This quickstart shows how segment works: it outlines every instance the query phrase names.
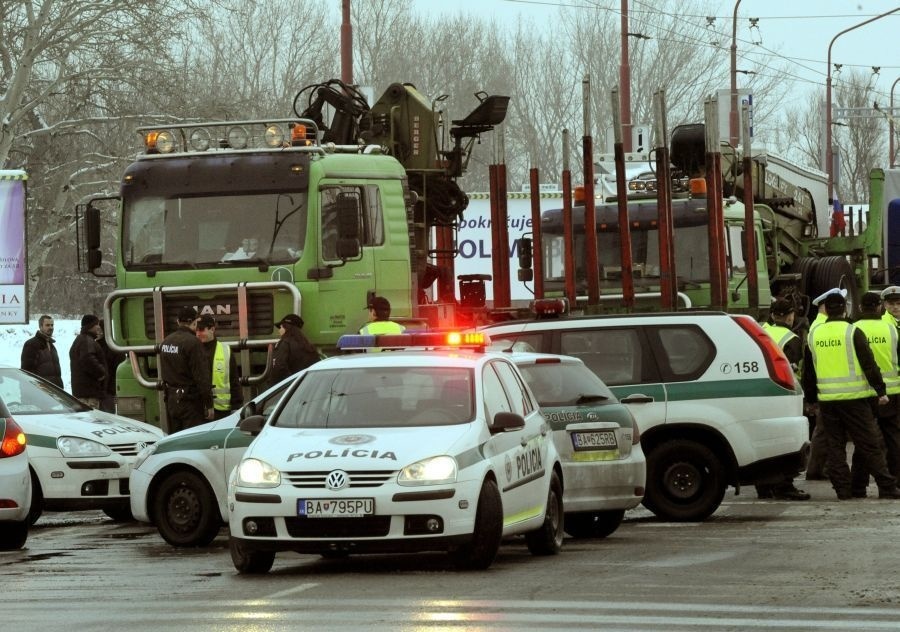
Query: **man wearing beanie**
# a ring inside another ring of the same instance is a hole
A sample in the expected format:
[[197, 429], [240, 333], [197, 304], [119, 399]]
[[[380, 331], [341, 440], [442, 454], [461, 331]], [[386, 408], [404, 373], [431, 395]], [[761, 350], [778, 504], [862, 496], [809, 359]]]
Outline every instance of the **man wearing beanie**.
[[170, 434], [212, 420], [214, 415], [210, 365], [203, 344], [197, 337], [198, 313], [192, 306], [181, 307], [177, 317], [178, 329], [166, 336], [160, 345], [160, 374], [165, 386], [165, 395], [167, 419], [165, 430]]
[[96, 409], [100, 409], [100, 403], [106, 393], [106, 383], [108, 375], [105, 355], [97, 340], [101, 331], [99, 318], [93, 314], [85, 314], [81, 320], [81, 329], [69, 349], [72, 394], [83, 403]]

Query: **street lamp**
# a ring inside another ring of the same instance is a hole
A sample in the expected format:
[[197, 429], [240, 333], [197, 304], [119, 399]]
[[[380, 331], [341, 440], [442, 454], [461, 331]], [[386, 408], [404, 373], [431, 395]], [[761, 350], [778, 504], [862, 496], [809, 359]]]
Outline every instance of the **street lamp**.
[[[825, 170], [827, 174], [827, 189], [829, 201], [833, 200], [834, 175], [833, 170], [832, 123], [832, 77], [831, 70], [832, 66], [831, 57], [832, 47], [836, 39], [842, 35], [879, 19], [900, 11], [900, 6], [843, 30], [833, 37], [829, 44], [827, 52], [826, 106], [826, 123]], [[736, 94], [733, 94], [733, 99], [736, 99]]]
[[737, 80], [737, 46], [736, 42], [737, 22], [737, 13], [741, 0], [736, 0], [734, 7], [732, 37], [732, 42], [730, 52], [731, 103], [729, 117], [729, 142], [732, 147], [736, 147], [738, 143], [738, 103]]
[[900, 80], [900, 75], [893, 83], [891, 88], [890, 97], [889, 126], [889, 162], [890, 168], [894, 167], [895, 152], [894, 145], [894, 140], [895, 136], [894, 131], [894, 89]]

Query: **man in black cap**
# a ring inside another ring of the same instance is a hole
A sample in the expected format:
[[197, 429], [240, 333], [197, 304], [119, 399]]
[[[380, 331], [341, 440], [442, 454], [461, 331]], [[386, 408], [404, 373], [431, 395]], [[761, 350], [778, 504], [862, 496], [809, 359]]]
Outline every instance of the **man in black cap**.
[[897, 479], [888, 472], [870, 400], [875, 396], [880, 406], [888, 403], [885, 384], [863, 331], [845, 320], [846, 306], [845, 294], [835, 290], [822, 298], [828, 320], [812, 327], [809, 334], [802, 379], [804, 390], [810, 402], [817, 403], [827, 443], [826, 466], [833, 487], [840, 500], [852, 499], [851, 478], [846, 456], [846, 441], [849, 434], [866, 468], [874, 477], [879, 489], [879, 498], [900, 499]]
[[[886, 386], [887, 404], [873, 406], [884, 449], [888, 470], [895, 478], [900, 476], [900, 424], [898, 424], [898, 395], [900, 395], [900, 375], [898, 375], [898, 357], [900, 357], [900, 343], [897, 326], [881, 317], [882, 298], [878, 293], [868, 292], [860, 299], [860, 317], [856, 324], [856, 328], [864, 332]], [[862, 453], [854, 449], [851, 468], [851, 494], [857, 498], [866, 497], [869, 480], [869, 474], [863, 462]]]
[[83, 403], [96, 409], [100, 409], [100, 404], [105, 395], [108, 372], [105, 355], [97, 340], [100, 335], [101, 330], [99, 318], [93, 314], [85, 314], [81, 320], [81, 329], [72, 344], [69, 351], [72, 394]]
[[320, 359], [318, 351], [308, 338], [303, 334], [302, 329], [304, 325], [303, 319], [298, 314], [287, 314], [276, 325], [280, 331], [280, 339], [273, 350], [272, 363], [269, 369], [269, 385], [274, 385], [286, 378], [308, 367]]
[[368, 335], [391, 334], [399, 334], [405, 332], [405, 327], [397, 323], [390, 320], [391, 308], [390, 302], [385, 297], [377, 296], [373, 296], [366, 306], [369, 311], [369, 322], [360, 329], [360, 334]]
[[165, 393], [167, 420], [167, 432], [172, 433], [201, 424], [206, 420], [214, 419], [210, 365], [201, 341], [196, 336], [198, 317], [197, 311], [192, 307], [182, 307], [178, 314], [178, 329], [165, 337], [160, 346], [160, 374], [165, 386]]
[[[794, 306], [792, 302], [785, 298], [777, 298], [770, 307], [770, 322], [763, 323], [762, 327], [779, 346], [785, 354], [793, 369], [797, 373], [802, 357], [802, 341], [792, 330], [795, 317]], [[773, 498], [785, 500], [797, 500], [804, 501], [810, 499], [810, 495], [806, 492], [795, 487], [792, 476], [783, 476], [778, 480], [767, 483], [755, 485], [759, 498]]]

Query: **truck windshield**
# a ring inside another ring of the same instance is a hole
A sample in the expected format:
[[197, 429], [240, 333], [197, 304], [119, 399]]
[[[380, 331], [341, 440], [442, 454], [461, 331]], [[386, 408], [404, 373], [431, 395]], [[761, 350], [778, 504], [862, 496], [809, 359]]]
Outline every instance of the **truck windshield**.
[[298, 261], [302, 255], [306, 236], [307, 210], [307, 195], [303, 192], [291, 193], [257, 193], [249, 195], [232, 194], [185, 197], [138, 196], [126, 198], [123, 208], [124, 244], [123, 260], [127, 269], [238, 266], [254, 266], [260, 263], [290, 263]]

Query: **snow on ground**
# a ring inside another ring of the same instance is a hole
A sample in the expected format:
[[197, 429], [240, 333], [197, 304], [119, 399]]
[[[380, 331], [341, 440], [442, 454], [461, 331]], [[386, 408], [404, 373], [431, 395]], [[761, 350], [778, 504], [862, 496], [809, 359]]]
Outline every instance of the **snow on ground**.
[[[22, 347], [27, 340], [35, 335], [38, 329], [37, 319], [41, 314], [37, 315], [28, 325], [20, 324], [0, 324], [0, 365], [20, 367], [21, 353]], [[69, 349], [80, 330], [80, 319], [74, 320], [60, 319], [50, 314], [54, 319], [54, 332], [53, 336], [59, 357], [65, 390], [70, 391], [71, 380], [69, 356]]]

